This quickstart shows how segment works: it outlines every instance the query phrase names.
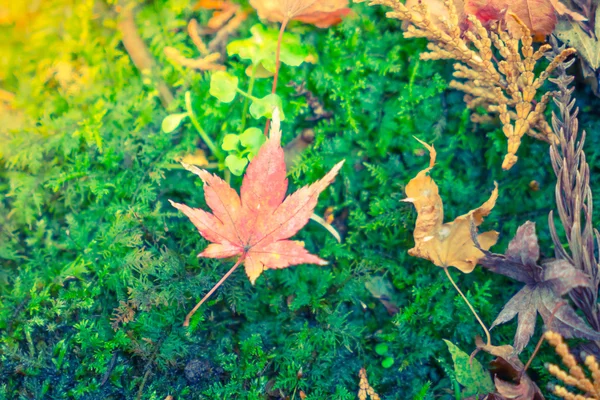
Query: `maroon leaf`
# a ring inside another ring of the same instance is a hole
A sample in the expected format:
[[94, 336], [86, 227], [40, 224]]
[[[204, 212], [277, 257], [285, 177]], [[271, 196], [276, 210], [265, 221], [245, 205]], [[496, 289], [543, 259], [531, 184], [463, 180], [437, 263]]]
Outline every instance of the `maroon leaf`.
[[479, 261], [480, 265], [496, 273], [504, 275], [525, 283], [524, 287], [509, 300], [493, 323], [492, 327], [509, 321], [518, 315], [518, 324], [514, 342], [515, 352], [521, 352], [528, 343], [535, 330], [537, 314], [541, 316], [547, 328], [557, 332], [567, 338], [578, 337], [593, 340], [600, 340], [600, 333], [589, 327], [576, 313], [566, 300], [561, 297], [576, 287], [590, 286], [590, 279], [585, 273], [576, 269], [567, 260], [550, 260], [538, 265], [539, 247], [534, 223], [527, 222], [517, 229], [516, 235], [510, 243], [505, 255], [495, 254], [484, 251], [485, 256]]
[[524, 371], [524, 365], [516, 354], [515, 350], [511, 345], [496, 346], [484, 344], [480, 337], [476, 337], [476, 344], [478, 348], [488, 353], [497, 357], [497, 358], [490, 362], [490, 371], [493, 375], [496, 388], [496, 392], [492, 397], [488, 397], [488, 400], [497, 399], [531, 400], [545, 400], [539, 388]]

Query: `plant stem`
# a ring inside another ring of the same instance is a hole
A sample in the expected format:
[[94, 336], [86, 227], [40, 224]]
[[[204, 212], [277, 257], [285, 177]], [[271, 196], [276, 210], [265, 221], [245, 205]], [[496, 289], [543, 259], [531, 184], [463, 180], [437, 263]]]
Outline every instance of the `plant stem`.
[[192, 122], [192, 123], [202, 139], [214, 155], [218, 158], [220, 158], [221, 153], [213, 142], [208, 135], [201, 126], [194, 113], [191, 102], [191, 96], [189, 92], [185, 92], [185, 99], [186, 109], [189, 116]]
[[261, 100], [247, 92], [244, 91], [238, 88], [236, 88], [236, 92], [242, 95], [248, 99], [255, 101]]
[[466, 303], [483, 329], [486, 335], [487, 341], [487, 346], [491, 345], [491, 337], [489, 332], [485, 325], [481, 320], [477, 313], [466, 297], [460, 289], [452, 278], [449, 272], [447, 267], [443, 267], [444, 270], [448, 278], [454, 287], [458, 292]]
[[[273, 81], [272, 90], [272, 94], [276, 94], [277, 85], [281, 62], [280, 58], [281, 48], [283, 37], [284, 32], [287, 25], [290, 19], [286, 17], [282, 22], [281, 27], [279, 33], [276, 51], [276, 56], [275, 71]], [[267, 119], [264, 132], [265, 136], [269, 135], [268, 134], [270, 123], [270, 119]]]
[[[521, 377], [527, 370], [531, 364], [533, 360], [537, 354], [544, 340], [544, 334], [542, 334], [533, 352], [528, 361], [519, 375]], [[557, 304], [553, 310], [550, 318], [546, 326], [547, 327], [551, 326], [551, 324], [554, 318], [556, 313], [562, 306], [566, 305], [566, 301], [562, 301]]]
[[280, 67], [281, 62], [280, 58], [281, 46], [285, 29], [289, 20], [288, 18], [285, 18], [282, 23], [279, 33], [276, 52], [276, 60], [274, 77], [273, 79], [272, 94], [275, 94], [276, 92], [278, 82], [278, 78]]
[[[243, 132], [245, 127], [250, 97], [247, 96], [244, 101], [243, 108], [243, 110], [241, 120], [241, 127], [240, 131]], [[255, 76], [258, 65], [258, 64], [254, 65], [253, 65], [249, 84], [248, 91], [248, 95], [252, 97], [254, 82], [255, 84]]]
[[243, 260], [243, 257], [240, 257], [234, 265], [220, 280], [202, 299], [187, 315], [184, 322], [183, 326], [188, 327], [191, 318], [194, 314], [207, 299], [213, 294], [230, 275], [236, 270]]
[[138, 390], [138, 394], [137, 395], [136, 400], [140, 400], [143, 394], [143, 390], [150, 374], [150, 369], [148, 368], [145, 373], [143, 377], [143, 379]]

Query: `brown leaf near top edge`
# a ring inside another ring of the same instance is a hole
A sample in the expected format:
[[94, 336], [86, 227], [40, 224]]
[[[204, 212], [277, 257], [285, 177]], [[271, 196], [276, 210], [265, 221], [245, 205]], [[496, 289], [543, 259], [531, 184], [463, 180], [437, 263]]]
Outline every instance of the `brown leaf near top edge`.
[[479, 336], [476, 339], [477, 348], [497, 357], [497, 358], [490, 362], [490, 371], [493, 375], [496, 388], [495, 399], [534, 400], [545, 400], [539, 388], [526, 373], [523, 373], [524, 365], [520, 360], [516, 354], [513, 347], [508, 345], [498, 346], [486, 345]]
[[540, 314], [547, 328], [557, 332], [569, 338], [575, 337], [586, 338], [592, 340], [600, 340], [600, 333], [593, 330], [579, 317], [571, 306], [561, 297], [574, 288], [590, 285], [590, 279], [585, 273], [576, 269], [566, 260], [551, 260], [538, 265], [539, 250], [537, 237], [535, 233], [535, 224], [531, 222], [525, 222], [518, 230], [511, 242], [505, 255], [495, 254], [485, 251], [485, 256], [479, 260], [479, 264], [495, 273], [504, 275], [525, 283], [521, 290], [508, 301], [492, 325], [493, 327], [511, 320], [518, 315], [518, 323], [514, 341], [515, 351], [521, 352], [528, 343], [535, 330], [537, 315]]
[[342, 18], [351, 12], [348, 6], [348, 0], [250, 0], [250, 5], [256, 9], [261, 18], [274, 22], [282, 22], [285, 20], [298, 20], [305, 23], [312, 24], [321, 28], [326, 28], [341, 22]]
[[521, 30], [518, 24], [514, 19], [509, 17], [511, 13], [515, 14], [529, 29], [533, 35], [548, 35], [552, 33], [557, 22], [555, 10], [551, 0], [467, 0], [465, 3], [465, 13], [474, 15], [483, 23], [493, 20], [505, 20], [509, 30], [517, 36], [520, 36]]
[[404, 201], [413, 203], [418, 213], [414, 233], [415, 247], [409, 250], [410, 255], [426, 259], [441, 267], [453, 266], [465, 273], [471, 272], [476, 267], [478, 260], [485, 255], [480, 249], [486, 250], [496, 243], [499, 234], [493, 230], [477, 235], [478, 247], [471, 236], [471, 225], [479, 226], [483, 222], [483, 218], [489, 214], [493, 208], [498, 196], [497, 184], [488, 201], [478, 207], [448, 223], [443, 224], [443, 205], [437, 185], [428, 174], [435, 164], [436, 153], [433, 147], [419, 141], [430, 151], [430, 165], [408, 183], [405, 190], [408, 197]]

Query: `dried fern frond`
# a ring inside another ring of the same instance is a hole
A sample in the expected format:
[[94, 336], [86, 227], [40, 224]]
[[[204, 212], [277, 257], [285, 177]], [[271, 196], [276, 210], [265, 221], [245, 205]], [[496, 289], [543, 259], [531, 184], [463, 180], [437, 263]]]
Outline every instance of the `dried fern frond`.
[[568, 372], [553, 364], [545, 365], [550, 373], [565, 384], [577, 388], [585, 394], [575, 394], [563, 386], [557, 385], [551, 386], [552, 390], [556, 395], [568, 400], [585, 400], [600, 399], [600, 367], [594, 356], [588, 354], [583, 361], [591, 374], [591, 380], [586, 375], [582, 367], [570, 352], [568, 347], [564, 342], [560, 334], [551, 331], [547, 331], [544, 336], [547, 341], [554, 347], [556, 352], [561, 358], [564, 365], [568, 368]]
[[[454, 65], [454, 77], [461, 80], [452, 80], [450, 86], [467, 94], [464, 99], [468, 108], [483, 107], [487, 112], [498, 114], [503, 126], [503, 131], [508, 140], [507, 153], [502, 165], [503, 169], [510, 169], [517, 161], [516, 153], [525, 134], [550, 143], [557, 140], [543, 114], [550, 98], [550, 93], [544, 94], [538, 102], [535, 98], [538, 90], [548, 78], [551, 72], [570, 55], [574, 53], [573, 49], [565, 49], [553, 59], [543, 72], [536, 76], [534, 70], [537, 63], [551, 47], [543, 44], [536, 52], [532, 46], [533, 38], [528, 28], [513, 15], [521, 27], [520, 38], [493, 25], [488, 30], [475, 16], [467, 16], [469, 29], [462, 31], [458, 14], [453, 0], [448, 0], [444, 2], [448, 12], [448, 17], [442, 17], [440, 21], [434, 21], [424, 1], [410, 8], [404, 5], [401, 0], [371, 0], [369, 5], [383, 5], [394, 9], [386, 16], [404, 21], [408, 24], [404, 37], [426, 38], [429, 42], [427, 47], [429, 51], [421, 54], [421, 59], [428, 60], [447, 59], [460, 61]], [[500, 61], [494, 57], [495, 52], [499, 55]], [[475, 115], [474, 122], [479, 120]], [[354, 0], [360, 2], [366, 0]]]
[[165, 56], [173, 62], [184, 67], [205, 71], [225, 70], [225, 66], [218, 63], [218, 62], [221, 57], [220, 53], [215, 52], [211, 53], [206, 45], [198, 33], [198, 22], [193, 18], [188, 25], [188, 33], [194, 44], [201, 55], [199, 58], [188, 58], [184, 56], [176, 49], [172, 47], [165, 47], [164, 50]]
[[[556, 189], [556, 200], [558, 216], [565, 232], [566, 246], [562, 243], [556, 228], [553, 211], [549, 216], [549, 227], [557, 258], [568, 260], [574, 267], [586, 273], [591, 279], [591, 286], [573, 289], [569, 294], [576, 306], [581, 309], [589, 323], [595, 330], [600, 331], [600, 321], [598, 305], [598, 289], [600, 282], [598, 247], [600, 240], [600, 233], [594, 228], [592, 191], [590, 185], [590, 167], [586, 160], [584, 149], [586, 131], [579, 132], [578, 109], [572, 96], [573, 89], [571, 85], [574, 78], [566, 73], [566, 69], [573, 64], [573, 60], [558, 66], [556, 77], [551, 80], [559, 89], [554, 101], [559, 111], [552, 114], [552, 127], [559, 141], [551, 146], [550, 153], [553, 168], [557, 178]], [[563, 51], [553, 39], [554, 49], [550, 57]]]
[[380, 400], [379, 396], [374, 390], [369, 383], [367, 377], [366, 369], [362, 367], [359, 373], [360, 380], [359, 385], [358, 400], [366, 400], [368, 395], [371, 400]]

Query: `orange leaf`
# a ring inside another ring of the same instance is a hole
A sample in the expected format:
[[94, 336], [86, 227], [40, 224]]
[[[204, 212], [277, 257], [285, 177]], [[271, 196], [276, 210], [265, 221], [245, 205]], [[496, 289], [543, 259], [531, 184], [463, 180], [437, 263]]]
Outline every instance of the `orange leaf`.
[[282, 22], [285, 20], [298, 20], [322, 28], [326, 28], [341, 22], [342, 18], [347, 15], [350, 11], [348, 7], [348, 0], [250, 0], [251, 6], [255, 8], [261, 18], [274, 22]]
[[[479, 207], [463, 215], [448, 223], [443, 223], [443, 204], [436, 184], [428, 174], [435, 164], [436, 153], [434, 148], [420, 141], [430, 153], [430, 166], [420, 172], [407, 185], [405, 189], [407, 197], [404, 201], [413, 203], [418, 213], [414, 233], [415, 247], [409, 250], [410, 255], [426, 259], [441, 267], [453, 266], [465, 273], [471, 272], [484, 254], [478, 249], [473, 240], [471, 231], [472, 225], [478, 226], [483, 222], [483, 218], [489, 214], [494, 206], [498, 195], [497, 184], [488, 201]], [[498, 233], [494, 231], [490, 231], [477, 235], [480, 248], [487, 250], [497, 241]]]
[[222, 0], [200, 0], [192, 7], [194, 11], [195, 10], [204, 9], [213, 10], [219, 10], [223, 9], [226, 5], [228, 1]]
[[327, 262], [308, 252], [304, 247], [302, 242], [287, 240], [301, 229], [309, 220], [317, 203], [318, 196], [334, 179], [345, 161], [338, 163], [325, 177], [309, 186], [305, 186], [286, 198], [286, 193], [288, 184], [283, 150], [280, 143], [279, 112], [274, 110], [269, 138], [249, 164], [243, 180], [240, 195], [219, 177], [197, 167], [184, 164], [185, 168], [199, 176], [204, 183], [205, 199], [213, 213], [170, 201], [172, 205], [182, 211], [193, 223], [205, 239], [212, 242], [199, 256], [210, 258], [227, 258], [236, 256], [245, 266], [246, 272], [252, 284], [265, 269], [279, 269], [298, 264], [309, 263], [326, 266]]

